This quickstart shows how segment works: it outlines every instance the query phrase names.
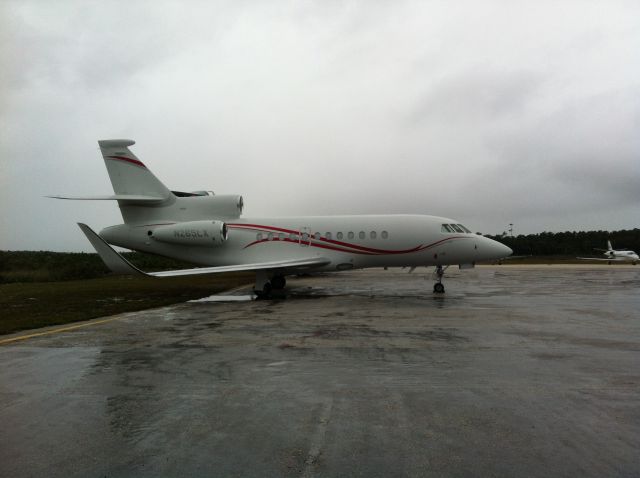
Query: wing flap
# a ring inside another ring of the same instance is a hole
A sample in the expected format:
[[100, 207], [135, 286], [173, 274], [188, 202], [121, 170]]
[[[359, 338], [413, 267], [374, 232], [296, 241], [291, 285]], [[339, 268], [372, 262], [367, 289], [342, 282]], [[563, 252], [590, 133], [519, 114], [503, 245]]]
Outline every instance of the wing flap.
[[84, 223], [77, 223], [109, 269], [118, 274], [133, 275], [142, 275], [156, 277], [169, 277], [210, 274], [229, 272], [251, 271], [275, 269], [279, 270], [283, 269], [301, 271], [323, 266], [330, 263], [329, 259], [319, 257], [291, 260], [266, 262], [226, 266], [206, 267], [156, 272], [145, 272], [137, 268], [116, 251], [103, 239]]
[[325, 258], [310, 258], [310, 259], [279, 261], [246, 264], [226, 266], [205, 267], [189, 269], [145, 273], [148, 275], [156, 277], [170, 277], [192, 275], [210, 274], [228, 272], [253, 271], [275, 269], [286, 269], [300, 271], [307, 270], [326, 265], [331, 262]]

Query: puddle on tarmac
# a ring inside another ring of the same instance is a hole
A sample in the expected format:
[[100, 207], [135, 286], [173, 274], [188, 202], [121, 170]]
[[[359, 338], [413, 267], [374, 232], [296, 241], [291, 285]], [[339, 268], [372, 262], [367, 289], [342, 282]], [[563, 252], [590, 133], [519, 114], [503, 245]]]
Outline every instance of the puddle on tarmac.
[[255, 295], [213, 295], [208, 297], [187, 301], [190, 303], [197, 303], [220, 302], [238, 302], [251, 301], [255, 299]]

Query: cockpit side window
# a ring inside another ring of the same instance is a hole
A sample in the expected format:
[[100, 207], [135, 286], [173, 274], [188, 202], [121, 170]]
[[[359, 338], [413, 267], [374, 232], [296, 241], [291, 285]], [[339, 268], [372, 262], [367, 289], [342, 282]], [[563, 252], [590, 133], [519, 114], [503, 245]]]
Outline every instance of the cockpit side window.
[[469, 233], [471, 233], [471, 231], [463, 225], [461, 224], [457, 224], [457, 226], [461, 228], [464, 232]]
[[446, 233], [450, 233], [454, 232], [448, 224], [442, 224], [441, 231], [441, 232]]
[[451, 224], [449, 225], [455, 232], [460, 233], [464, 233], [464, 230], [457, 225], [455, 224]]

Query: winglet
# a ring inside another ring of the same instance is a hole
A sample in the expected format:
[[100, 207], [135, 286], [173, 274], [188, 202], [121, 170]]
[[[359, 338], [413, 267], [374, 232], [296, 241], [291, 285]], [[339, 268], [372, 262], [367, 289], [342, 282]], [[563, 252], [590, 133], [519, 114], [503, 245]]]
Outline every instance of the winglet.
[[134, 266], [117, 252], [103, 239], [85, 224], [77, 223], [103, 261], [110, 270], [116, 274], [131, 275], [149, 275]]

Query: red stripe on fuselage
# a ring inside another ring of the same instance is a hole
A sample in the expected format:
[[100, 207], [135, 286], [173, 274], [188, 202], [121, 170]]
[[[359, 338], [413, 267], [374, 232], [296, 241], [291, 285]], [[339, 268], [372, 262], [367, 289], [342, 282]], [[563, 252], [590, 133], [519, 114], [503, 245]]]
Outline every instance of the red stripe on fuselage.
[[299, 231], [287, 229], [271, 226], [266, 226], [253, 224], [235, 223], [228, 223], [227, 226], [230, 227], [244, 228], [253, 229], [262, 229], [281, 232], [292, 233], [298, 234]]
[[[325, 238], [315, 239], [310, 233], [308, 239], [304, 240], [309, 246], [327, 249], [342, 252], [370, 255], [403, 254], [422, 251], [451, 240], [462, 239], [466, 239], [466, 236], [460, 236], [448, 237], [430, 244], [423, 244], [410, 249], [402, 250], [391, 250], [372, 248]], [[242, 229], [252, 229], [282, 232], [284, 233], [295, 234], [300, 238], [300, 231], [293, 230], [271, 226], [258, 225], [254, 224], [227, 224], [228, 227]], [[297, 241], [286, 238], [281, 239], [274, 238], [270, 241], [267, 239], [257, 240], [244, 247], [246, 248], [259, 243], [278, 241], [287, 242], [300, 243], [300, 240]], [[313, 242], [319, 240], [338, 247], [332, 247], [328, 245], [320, 244]], [[340, 249], [345, 247], [356, 250]]]
[[140, 161], [136, 159], [126, 157], [122, 156], [108, 156], [109, 159], [111, 159], [123, 161], [142, 167], [146, 169], [146, 166]]
[[[326, 249], [335, 251], [355, 254], [368, 255], [382, 255], [377, 253], [354, 250], [343, 249], [335, 247], [329, 245], [319, 244], [311, 242], [304, 241], [300, 247], [314, 247]], [[275, 238], [271, 240], [265, 239], [257, 240], [249, 244], [244, 247], [245, 249], [251, 246], [262, 243], [267, 242], [287, 242], [296, 244], [300, 244], [300, 241], [289, 239], [291, 238], [278, 239], [280, 238]]]

